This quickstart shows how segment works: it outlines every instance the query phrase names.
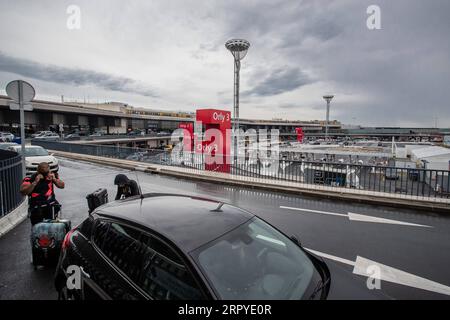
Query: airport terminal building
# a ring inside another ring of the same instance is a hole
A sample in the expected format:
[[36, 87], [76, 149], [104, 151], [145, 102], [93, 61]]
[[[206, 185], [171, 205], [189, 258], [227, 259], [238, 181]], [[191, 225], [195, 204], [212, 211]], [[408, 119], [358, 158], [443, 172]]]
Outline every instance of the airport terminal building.
[[[30, 112], [25, 112], [25, 127], [27, 135], [44, 130], [58, 131], [59, 125], [63, 125], [64, 133], [69, 133], [75, 130], [90, 133], [101, 131], [106, 134], [123, 134], [136, 129], [146, 132], [155, 131], [165, 131], [170, 132], [179, 127], [180, 123], [191, 122], [195, 121], [195, 112], [168, 111], [134, 107], [127, 104], [118, 102], [90, 103], [56, 102], [35, 100], [31, 103], [34, 110]], [[374, 138], [382, 140], [388, 140], [394, 138], [398, 140], [406, 140], [413, 139], [429, 141], [440, 141], [450, 134], [450, 128], [383, 128], [345, 127], [336, 119], [329, 122], [329, 132], [331, 138], [351, 137], [356, 138]], [[240, 127], [245, 130], [250, 129], [278, 129], [282, 136], [294, 139], [296, 128], [302, 128], [307, 138], [312, 139], [320, 139], [324, 137], [326, 122], [322, 120], [307, 121], [274, 119], [268, 120], [240, 119]], [[19, 133], [19, 112], [10, 110], [9, 105], [12, 101], [6, 96], [0, 95], [0, 131]]]

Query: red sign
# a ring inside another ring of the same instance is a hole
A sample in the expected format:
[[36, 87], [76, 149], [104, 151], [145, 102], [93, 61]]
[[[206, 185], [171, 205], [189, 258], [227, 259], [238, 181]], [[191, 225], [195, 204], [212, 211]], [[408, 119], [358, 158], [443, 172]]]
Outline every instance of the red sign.
[[194, 124], [191, 122], [187, 122], [185, 123], [180, 123], [179, 126], [180, 129], [184, 129], [183, 138], [183, 150], [187, 152], [191, 152], [192, 150], [194, 139]]
[[192, 135], [194, 131], [194, 126], [192, 122], [188, 122], [186, 123], [181, 123], [179, 124], [179, 128], [188, 130]]
[[298, 128], [296, 128], [297, 140], [298, 142], [302, 143], [304, 138], [304, 133], [302, 128], [300, 127]]
[[231, 113], [228, 111], [213, 109], [201, 109], [196, 111], [196, 118], [197, 122], [201, 121], [204, 124], [209, 124], [207, 125], [216, 124], [220, 125], [220, 127], [224, 127], [231, 128]]
[[231, 113], [228, 111], [213, 109], [201, 109], [196, 111], [196, 121], [201, 122], [204, 129], [202, 142], [196, 144], [196, 153], [204, 153], [205, 167], [206, 170], [222, 172], [230, 172], [229, 158], [230, 154], [230, 137], [229, 137], [231, 126]]

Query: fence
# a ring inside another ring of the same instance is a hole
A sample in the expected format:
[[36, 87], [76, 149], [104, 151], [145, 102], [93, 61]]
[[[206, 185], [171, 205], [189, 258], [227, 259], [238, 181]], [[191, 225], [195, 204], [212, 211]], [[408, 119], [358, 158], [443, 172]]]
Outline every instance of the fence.
[[4, 151], [0, 150], [0, 218], [12, 211], [22, 202], [23, 198], [19, 191], [22, 177], [22, 167], [21, 156], [14, 152]]
[[450, 187], [449, 170], [435, 170], [420, 168], [400, 168], [388, 166], [372, 165], [367, 165], [356, 163], [339, 163], [285, 159], [280, 159], [239, 157], [236, 162], [230, 157], [226, 158], [225, 164], [209, 163], [203, 154], [189, 153], [183, 153], [175, 154], [161, 150], [153, 150], [114, 146], [76, 144], [57, 142], [47, 142], [41, 141], [33, 143], [48, 149], [67, 152], [131, 160], [164, 165], [188, 168], [201, 171], [207, 171], [228, 172], [232, 175], [269, 179], [273, 180], [294, 182], [340, 188], [355, 189], [411, 196], [425, 198], [435, 198], [450, 199]]
[[[75, 153], [104, 157], [141, 161], [144, 157], [151, 160], [152, 157], [165, 152], [162, 150], [152, 150], [135, 147], [134, 148], [128, 147], [113, 146], [92, 144], [83, 144], [60, 142], [31, 140], [32, 145], [37, 145], [49, 150], [62, 151], [64, 152]], [[154, 158], [155, 163], [158, 163], [158, 158]]]

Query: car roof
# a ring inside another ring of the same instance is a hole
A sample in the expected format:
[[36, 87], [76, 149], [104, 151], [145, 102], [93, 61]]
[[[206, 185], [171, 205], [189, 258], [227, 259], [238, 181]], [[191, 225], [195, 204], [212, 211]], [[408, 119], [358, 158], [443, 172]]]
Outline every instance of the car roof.
[[108, 203], [95, 211], [96, 215], [130, 221], [152, 230], [160, 234], [176, 244], [178, 248], [187, 253], [225, 234], [254, 217], [250, 212], [219, 201], [191, 196], [171, 194], [157, 194], [153, 193], [138, 197], [133, 197]]

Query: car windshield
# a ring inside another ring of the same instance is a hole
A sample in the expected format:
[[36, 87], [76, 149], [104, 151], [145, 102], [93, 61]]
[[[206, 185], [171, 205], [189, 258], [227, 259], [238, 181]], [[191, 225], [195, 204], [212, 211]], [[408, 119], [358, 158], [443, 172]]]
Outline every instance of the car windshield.
[[[26, 157], [43, 156], [48, 156], [48, 151], [41, 147], [27, 147], [25, 150], [25, 155]], [[21, 153], [21, 149], [20, 148], [16, 148], [16, 152]]]
[[10, 147], [16, 145], [15, 143], [0, 143], [0, 150], [6, 150]]
[[251, 300], [272, 299], [301, 299], [309, 287], [315, 272], [315, 267], [306, 254], [294, 243], [288, 238], [260, 219], [255, 218], [210, 243], [197, 249], [191, 254], [213, 286], [221, 299]]

